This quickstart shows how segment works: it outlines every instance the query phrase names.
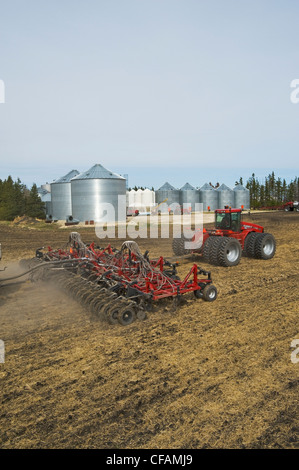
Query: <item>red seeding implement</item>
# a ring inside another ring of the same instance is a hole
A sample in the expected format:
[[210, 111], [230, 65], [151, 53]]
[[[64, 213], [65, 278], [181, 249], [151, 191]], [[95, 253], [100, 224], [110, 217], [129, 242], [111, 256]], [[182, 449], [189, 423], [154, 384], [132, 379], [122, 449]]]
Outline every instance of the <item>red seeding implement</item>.
[[55, 282], [58, 286], [89, 307], [92, 312], [102, 319], [106, 319], [113, 324], [129, 325], [136, 319], [143, 320], [147, 317], [146, 312], [151, 310], [154, 302], [167, 298], [172, 298], [176, 307], [178, 305], [182, 295], [192, 292], [196, 298], [211, 302], [217, 298], [217, 289], [212, 283], [210, 272], [204, 271], [195, 264], [183, 280], [177, 276], [177, 264], [172, 264], [161, 257], [157, 259], [150, 259], [147, 252], [142, 255], [136, 242], [132, 241], [125, 241], [120, 250], [113, 249], [110, 244], [104, 249], [96, 248], [94, 244], [86, 245], [82, 241], [78, 232], [72, 232], [64, 249], [54, 250], [49, 246], [47, 251], [37, 250], [33, 265], [23, 274], [30, 273], [32, 279], [42, 279]]
[[266, 206], [260, 207], [260, 210], [283, 210], [287, 212], [299, 212], [299, 202], [297, 201], [290, 201], [280, 205]]
[[191, 240], [183, 238], [173, 238], [173, 251], [176, 256], [180, 256], [192, 253], [200, 253], [205, 261], [215, 265], [228, 267], [238, 265], [242, 254], [249, 257], [267, 260], [273, 258], [276, 250], [276, 241], [272, 234], [264, 232], [264, 227], [241, 220], [241, 209], [232, 209], [227, 207], [224, 209], [217, 209], [215, 212], [215, 228], [209, 230], [203, 229], [203, 233], [197, 232], [193, 235], [192, 241], [196, 242], [202, 234], [202, 246], [194, 250], [189, 250], [185, 248], [185, 242]]

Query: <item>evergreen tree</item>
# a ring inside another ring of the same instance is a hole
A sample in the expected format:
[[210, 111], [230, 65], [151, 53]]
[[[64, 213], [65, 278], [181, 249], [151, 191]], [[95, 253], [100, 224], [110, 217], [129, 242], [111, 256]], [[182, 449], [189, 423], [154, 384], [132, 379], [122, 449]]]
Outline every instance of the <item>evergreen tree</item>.
[[41, 200], [38, 194], [37, 187], [35, 183], [33, 184], [26, 202], [26, 215], [30, 217], [33, 217], [43, 219], [45, 218], [45, 205]]
[[278, 203], [282, 203], [282, 182], [280, 177], [278, 177], [278, 179], [276, 181], [276, 200]]
[[287, 198], [287, 184], [285, 179], [283, 179], [282, 188], [282, 202], [286, 202]]
[[11, 176], [8, 176], [7, 180], [1, 181], [0, 190], [0, 220], [13, 220], [16, 216], [22, 215], [25, 207], [24, 202], [24, 189], [19, 179], [14, 183]]
[[259, 200], [260, 206], [264, 206], [265, 204], [265, 186], [266, 185], [262, 184], [260, 186], [260, 191]]

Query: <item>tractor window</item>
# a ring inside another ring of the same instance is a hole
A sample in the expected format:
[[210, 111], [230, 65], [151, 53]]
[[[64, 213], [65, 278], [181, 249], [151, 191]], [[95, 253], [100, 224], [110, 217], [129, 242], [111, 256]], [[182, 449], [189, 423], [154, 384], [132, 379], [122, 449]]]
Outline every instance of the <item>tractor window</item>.
[[241, 213], [239, 212], [223, 212], [219, 213], [216, 213], [216, 229], [225, 230], [231, 230], [237, 232], [239, 232], [241, 227]]
[[241, 212], [231, 213], [231, 230], [235, 232], [240, 232], [241, 228]]
[[223, 212], [224, 213], [216, 213], [216, 229], [230, 229], [231, 221], [231, 215], [232, 214]]

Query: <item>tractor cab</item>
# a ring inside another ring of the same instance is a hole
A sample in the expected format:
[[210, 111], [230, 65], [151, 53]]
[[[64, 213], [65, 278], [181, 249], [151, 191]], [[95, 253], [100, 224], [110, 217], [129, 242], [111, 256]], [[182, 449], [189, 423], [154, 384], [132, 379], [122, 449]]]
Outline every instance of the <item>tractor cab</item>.
[[235, 232], [241, 232], [241, 209], [232, 209], [226, 206], [225, 209], [217, 209], [215, 212], [215, 228], [218, 230], [229, 230]]

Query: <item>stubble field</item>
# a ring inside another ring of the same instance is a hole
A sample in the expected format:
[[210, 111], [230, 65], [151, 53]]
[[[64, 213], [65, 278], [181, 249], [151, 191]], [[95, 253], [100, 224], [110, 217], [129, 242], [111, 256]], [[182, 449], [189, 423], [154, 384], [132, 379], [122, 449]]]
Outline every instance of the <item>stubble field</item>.
[[[5, 363], [0, 365], [0, 448], [100, 448], [104, 449], [173, 448], [299, 448], [298, 402], [299, 364], [291, 361], [291, 341], [299, 337], [298, 319], [299, 303], [299, 245], [298, 241], [299, 213], [274, 213], [248, 215], [252, 222], [263, 225], [277, 240], [277, 256], [268, 261], [243, 258], [238, 266], [231, 268], [211, 267], [198, 257], [180, 259], [179, 276], [185, 275], [194, 262], [211, 271], [218, 293], [217, 301], [211, 303], [196, 299], [190, 294], [178, 311], [174, 310], [171, 301], [155, 309], [144, 322], [135, 322], [129, 326], [111, 325], [95, 320], [88, 311], [62, 291], [42, 282], [32, 283], [21, 278], [0, 288], [0, 337], [5, 343]], [[36, 248], [50, 245], [57, 249], [67, 242], [68, 230], [55, 228], [38, 228], [2, 223], [0, 227], [0, 240], [3, 252], [1, 266], [7, 265], [8, 269], [0, 274], [3, 278], [20, 271], [17, 260], [34, 256]], [[173, 258], [170, 239], [143, 239], [138, 242], [142, 250], [149, 249], [151, 257], [163, 256]], [[92, 228], [83, 228], [80, 232], [84, 241], [97, 240]], [[119, 249], [122, 240], [108, 240]]]

